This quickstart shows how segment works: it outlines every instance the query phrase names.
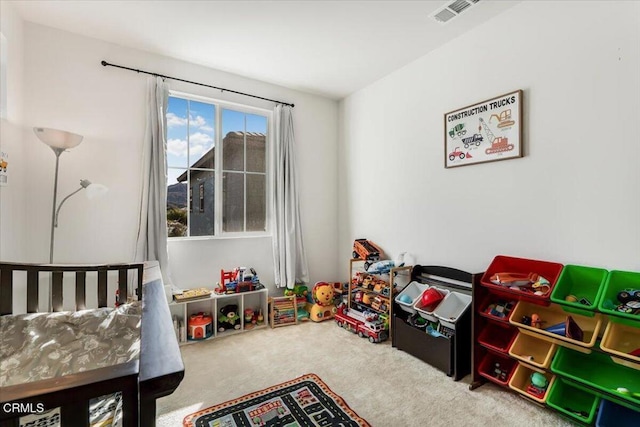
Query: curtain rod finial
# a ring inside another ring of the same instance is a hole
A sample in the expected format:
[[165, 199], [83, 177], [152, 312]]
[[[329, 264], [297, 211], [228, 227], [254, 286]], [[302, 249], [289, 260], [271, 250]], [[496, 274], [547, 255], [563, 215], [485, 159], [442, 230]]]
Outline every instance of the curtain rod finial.
[[106, 61], [102, 60], [101, 63], [101, 65], [106, 66], [108, 65]]

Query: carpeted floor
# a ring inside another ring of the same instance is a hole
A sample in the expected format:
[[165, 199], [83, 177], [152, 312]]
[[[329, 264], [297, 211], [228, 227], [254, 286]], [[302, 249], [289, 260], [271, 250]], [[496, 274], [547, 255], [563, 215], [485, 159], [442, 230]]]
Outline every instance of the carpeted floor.
[[181, 347], [186, 370], [185, 378], [178, 389], [171, 395], [158, 400], [158, 427], [179, 427], [185, 416], [199, 410], [294, 378], [309, 372], [315, 373], [356, 412], [374, 427], [445, 426], [468, 426], [485, 425], [507, 427], [572, 426], [554, 412], [531, 403], [492, 384], [486, 384], [472, 392], [467, 388], [471, 377], [455, 382], [440, 371], [406, 353], [392, 347], [390, 341], [379, 344], [372, 344], [354, 334], [339, 328], [333, 320], [320, 323], [309, 322], [273, 329], [263, 329], [193, 344]]

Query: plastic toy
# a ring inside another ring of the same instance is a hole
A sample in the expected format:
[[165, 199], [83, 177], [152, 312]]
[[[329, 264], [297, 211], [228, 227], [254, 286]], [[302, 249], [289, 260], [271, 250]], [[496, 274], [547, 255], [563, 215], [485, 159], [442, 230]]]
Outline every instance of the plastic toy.
[[535, 313], [531, 315], [531, 326], [535, 327], [536, 328], [541, 328], [542, 323], [545, 323], [543, 322], [538, 314]]
[[263, 288], [264, 287], [260, 282], [255, 269], [251, 268], [247, 269], [246, 267], [237, 267], [231, 271], [225, 271], [221, 269], [221, 274], [220, 281], [215, 291], [218, 294], [225, 294], [250, 291]]
[[532, 373], [530, 378], [531, 382], [526, 391], [530, 394], [540, 399], [544, 398], [548, 385], [548, 381], [546, 377], [542, 374], [537, 372]]
[[506, 382], [508, 375], [508, 371], [502, 368], [499, 362], [495, 362], [494, 367], [492, 374], [494, 377], [503, 382]]
[[444, 295], [434, 287], [430, 287], [423, 292], [421, 298], [422, 306], [426, 308], [438, 304], [444, 297]]
[[406, 294], [403, 294], [398, 297], [398, 299], [399, 301], [407, 304], [411, 304], [413, 302], [410, 296]]
[[640, 398], [640, 392], [632, 392], [626, 388], [622, 387], [618, 387], [616, 390], [617, 392], [622, 394], [624, 395], [631, 396], [636, 398]]
[[245, 329], [252, 329], [256, 322], [255, 319], [255, 312], [254, 310], [249, 308], [250, 309], [245, 309], [244, 314], [244, 321]]
[[306, 285], [302, 284], [297, 284], [299, 285], [295, 285], [293, 289], [287, 289], [283, 292], [285, 296], [296, 296], [297, 314], [297, 320], [302, 321], [309, 320], [310, 315], [308, 311], [306, 310], [308, 290]]
[[511, 301], [507, 302], [500, 300], [493, 304], [491, 304], [485, 309], [485, 313], [495, 317], [502, 318], [508, 317], [510, 313], [513, 309], [515, 305], [515, 301]]
[[372, 265], [365, 261], [364, 267], [367, 272], [373, 274], [388, 274], [392, 268], [396, 267], [400, 267], [405, 264], [404, 260], [405, 252], [402, 252], [396, 260], [386, 260], [374, 262]]
[[388, 335], [384, 328], [384, 324], [376, 315], [372, 318], [370, 313], [360, 312], [356, 310], [347, 308], [343, 303], [338, 308], [334, 318], [339, 326], [355, 333], [362, 338], [366, 336], [371, 343], [377, 343], [387, 339]]
[[212, 327], [212, 317], [207, 313], [200, 312], [190, 316], [187, 322], [188, 328], [188, 339], [193, 340], [200, 340], [205, 339], [211, 336], [213, 332]]
[[366, 239], [355, 239], [353, 246], [353, 252], [352, 254], [354, 259], [361, 259], [367, 261], [377, 261], [381, 258], [382, 254], [381, 250], [378, 246], [371, 242]]
[[502, 272], [493, 274], [490, 278], [490, 281], [494, 284], [517, 290], [524, 292], [530, 292], [536, 295], [541, 296], [548, 294], [551, 289], [550, 283], [548, 280], [536, 273], [524, 273]]
[[219, 332], [232, 329], [240, 329], [241, 326], [239, 322], [240, 318], [238, 311], [238, 306], [234, 304], [228, 304], [230, 305], [223, 306], [220, 310], [220, 314], [218, 318], [217, 328]]
[[583, 331], [571, 316], [567, 316], [566, 321], [548, 327], [545, 330], [552, 333], [565, 336], [569, 338], [581, 341], [583, 340]]
[[315, 322], [319, 322], [333, 318], [336, 312], [336, 308], [334, 304], [334, 299], [335, 295], [332, 283], [322, 282], [317, 282], [312, 289], [312, 297], [315, 303], [309, 308], [310, 319]]
[[617, 299], [621, 304], [616, 307], [616, 310], [620, 312], [632, 314], [640, 314], [640, 289], [625, 289], [617, 294]]

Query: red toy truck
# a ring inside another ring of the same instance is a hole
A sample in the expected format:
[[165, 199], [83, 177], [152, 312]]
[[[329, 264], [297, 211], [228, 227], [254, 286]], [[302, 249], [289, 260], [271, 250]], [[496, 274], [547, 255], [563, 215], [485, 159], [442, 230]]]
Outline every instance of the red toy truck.
[[337, 312], [334, 317], [338, 325], [357, 334], [361, 337], [367, 337], [371, 343], [375, 343], [383, 341], [388, 338], [388, 334], [384, 328], [384, 324], [378, 319], [376, 315], [372, 316], [368, 316], [363, 313], [356, 310], [347, 308], [344, 304], [338, 307]]

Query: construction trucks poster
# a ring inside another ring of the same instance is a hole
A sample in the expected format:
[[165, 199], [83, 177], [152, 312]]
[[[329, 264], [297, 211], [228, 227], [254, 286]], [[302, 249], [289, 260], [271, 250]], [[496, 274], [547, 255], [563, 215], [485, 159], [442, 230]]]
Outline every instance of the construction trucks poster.
[[445, 128], [445, 167], [449, 168], [474, 164], [522, 157], [522, 89], [512, 92], [444, 114]]

